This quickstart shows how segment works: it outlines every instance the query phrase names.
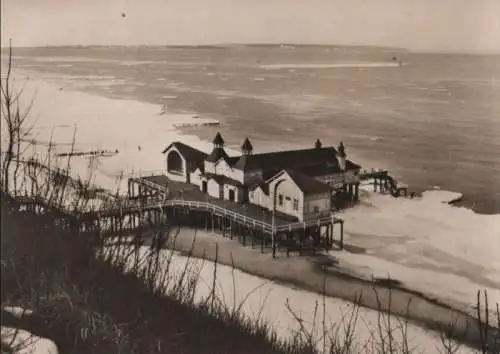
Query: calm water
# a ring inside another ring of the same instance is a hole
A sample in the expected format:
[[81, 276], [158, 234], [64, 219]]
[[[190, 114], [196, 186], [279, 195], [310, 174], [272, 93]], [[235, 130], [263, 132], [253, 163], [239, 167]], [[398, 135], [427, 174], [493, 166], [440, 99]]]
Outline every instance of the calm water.
[[[358, 161], [371, 167], [389, 167], [394, 175], [417, 190], [437, 187], [464, 193], [464, 204], [479, 212], [500, 213], [500, 56], [484, 56], [417, 54], [379, 49], [312, 46], [284, 47], [276, 46], [241, 46], [237, 47], [128, 47], [18, 49], [14, 51], [16, 67], [69, 77], [79, 89], [111, 97], [131, 99], [165, 105], [170, 110], [219, 119], [224, 126], [211, 128], [194, 128], [186, 131], [210, 140], [219, 129], [229, 144], [237, 146], [248, 135], [257, 151], [265, 151], [278, 147], [312, 146], [318, 136], [325, 144], [336, 144], [343, 139], [349, 151]], [[391, 62], [394, 55], [407, 65], [399, 67], [360, 68], [310, 67], [323, 64]]]

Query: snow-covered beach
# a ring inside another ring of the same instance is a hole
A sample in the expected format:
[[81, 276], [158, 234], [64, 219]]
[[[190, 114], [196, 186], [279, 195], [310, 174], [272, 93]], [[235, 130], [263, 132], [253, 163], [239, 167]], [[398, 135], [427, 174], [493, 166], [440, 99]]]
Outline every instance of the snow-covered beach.
[[[500, 263], [496, 254], [500, 248], [500, 215], [479, 215], [467, 209], [454, 207], [442, 202], [450, 199], [448, 194], [444, 200], [442, 191], [426, 192], [422, 199], [394, 199], [390, 197], [367, 192], [362, 203], [354, 208], [344, 211], [341, 216], [345, 220], [346, 243], [364, 251], [360, 253], [349, 252], [349, 247], [343, 252], [333, 252], [344, 268], [350, 268], [354, 274], [364, 278], [389, 276], [401, 282], [405, 287], [418, 291], [472, 313], [476, 301], [475, 294], [478, 289], [487, 289], [491, 303], [500, 302]], [[125, 177], [133, 175], [160, 173], [165, 164], [161, 152], [171, 141], [180, 140], [205, 151], [210, 150], [210, 142], [201, 140], [195, 136], [180, 136], [174, 125], [191, 123], [197, 119], [189, 114], [163, 114], [159, 106], [134, 101], [116, 100], [69, 90], [64, 83], [48, 83], [36, 78], [36, 73], [16, 72], [20, 85], [29, 75], [23, 100], [35, 99], [31, 114], [36, 121], [36, 127], [30, 138], [42, 143], [47, 143], [52, 139], [56, 144], [55, 152], [62, 153], [69, 151], [76, 126], [76, 151], [102, 150], [119, 151], [115, 156], [103, 158], [95, 172], [96, 184], [109, 189], [126, 188], [125, 180], [118, 186], [123, 171]], [[89, 172], [86, 158], [74, 157], [72, 164], [73, 171], [84, 175]]]
[[[331, 297], [324, 297], [320, 294], [294, 287], [287, 286], [246, 273], [227, 265], [214, 263], [203, 259], [189, 257], [167, 250], [162, 250], [160, 256], [164, 271], [174, 276], [169, 285], [174, 286], [182, 275], [187, 279], [198, 279], [195, 297], [195, 304], [211, 298], [215, 275], [215, 297], [220, 300], [229, 308], [240, 308], [245, 316], [253, 320], [260, 319], [271, 325], [278, 335], [283, 338], [291, 338], [299, 331], [301, 325], [314, 336], [319, 350], [323, 350], [323, 329], [330, 330], [329, 334], [335, 336], [342, 342], [346, 335], [354, 335], [353, 350], [361, 352], [366, 351], [369, 346], [379, 341], [379, 334], [376, 329], [380, 314], [374, 310], [362, 308], [357, 309], [351, 302]], [[409, 347], [419, 354], [433, 352], [442, 347], [441, 339], [437, 333], [429, 332], [409, 322], [407, 329]], [[406, 322], [399, 317], [391, 316], [395, 346], [402, 345], [403, 332]], [[149, 247], [142, 246], [138, 251], [138, 261], [146, 265]], [[457, 353], [473, 353], [473, 350], [465, 346], [459, 346]], [[387, 324], [388, 315], [382, 315], [383, 329]], [[353, 324], [352, 334], [348, 328], [349, 321]], [[189, 234], [189, 229], [181, 231]], [[300, 325], [296, 317], [302, 320]], [[214, 237], [215, 235], [204, 235]]]

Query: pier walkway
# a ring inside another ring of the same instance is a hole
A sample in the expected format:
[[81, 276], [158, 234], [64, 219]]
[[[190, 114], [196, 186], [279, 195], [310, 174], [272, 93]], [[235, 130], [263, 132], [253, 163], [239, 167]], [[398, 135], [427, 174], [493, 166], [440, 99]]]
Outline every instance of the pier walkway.
[[101, 235], [116, 235], [122, 232], [134, 232], [146, 224], [160, 225], [168, 220], [174, 224], [182, 223], [182, 225], [199, 227], [204, 225], [207, 230], [210, 226], [214, 232], [217, 227], [224, 234], [229, 232], [230, 238], [234, 234], [249, 234], [261, 239], [262, 247], [270, 241], [286, 246], [288, 250], [294, 247], [296, 239], [301, 242], [311, 236], [316, 245], [322, 244], [331, 247], [333, 243], [334, 226], [340, 224], [339, 245], [343, 248], [343, 220], [330, 214], [301, 222], [285, 214], [270, 211], [250, 204], [242, 204], [210, 197], [193, 185], [169, 180], [166, 176], [159, 175], [148, 177], [130, 178], [128, 195], [109, 199], [93, 210], [76, 210], [70, 206], [65, 206], [40, 197], [18, 197], [19, 201], [33, 209], [48, 210], [55, 213], [59, 218], [76, 219], [80, 222], [84, 230], [94, 229], [105, 230]]
[[365, 170], [361, 172], [359, 177], [361, 181], [373, 180], [374, 192], [378, 189], [381, 193], [385, 192], [389, 192], [392, 196], [397, 198], [402, 196], [407, 197], [408, 195], [408, 186], [397, 182], [394, 178], [390, 175], [388, 170], [376, 169], [369, 170]]

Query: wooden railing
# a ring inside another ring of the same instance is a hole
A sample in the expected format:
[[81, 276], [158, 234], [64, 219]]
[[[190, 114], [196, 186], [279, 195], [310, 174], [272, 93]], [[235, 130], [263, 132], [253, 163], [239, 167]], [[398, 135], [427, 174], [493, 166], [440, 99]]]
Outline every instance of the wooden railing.
[[[139, 200], [135, 200], [125, 199], [123, 203], [115, 206], [115, 211], [119, 210], [123, 213], [130, 212], [140, 212], [146, 209], [151, 209], [157, 207], [160, 209], [166, 206], [182, 206], [194, 209], [210, 211], [214, 214], [231, 218], [235, 221], [261, 229], [265, 232], [273, 234], [273, 227], [272, 223], [262, 221], [220, 206], [214, 203], [199, 201], [193, 201], [181, 199], [174, 199], [166, 200], [165, 196], [154, 196]], [[329, 222], [335, 223], [344, 221], [331, 215], [314, 219], [309, 220], [302, 222], [294, 222], [284, 225], [274, 225], [274, 233], [285, 231], [290, 231], [313, 226], [319, 226]]]
[[102, 217], [110, 213], [117, 213], [124, 214], [132, 212], [136, 212], [140, 213], [147, 209], [162, 209], [167, 206], [177, 206], [186, 207], [191, 209], [204, 210], [220, 216], [230, 218], [234, 221], [242, 223], [247, 226], [252, 226], [259, 229], [266, 233], [271, 234], [279, 232], [290, 231], [315, 226], [319, 226], [328, 223], [341, 223], [344, 221], [331, 215], [309, 220], [302, 222], [293, 222], [283, 225], [273, 225], [272, 223], [253, 218], [210, 202], [185, 200], [183, 199], [167, 199], [167, 194], [160, 194], [137, 200], [133, 200], [128, 198], [121, 198], [109, 203], [103, 204], [101, 208], [94, 210], [79, 212], [69, 206], [54, 203], [49, 199], [38, 196], [22, 196], [32, 202], [38, 203], [43, 207], [59, 211], [69, 215], [78, 215], [96, 217]]
[[142, 184], [149, 187], [159, 191], [168, 195], [169, 190], [168, 189], [167, 187], [150, 181], [141, 177], [135, 178], [135, 177], [128, 179], [130, 180], [137, 183]]

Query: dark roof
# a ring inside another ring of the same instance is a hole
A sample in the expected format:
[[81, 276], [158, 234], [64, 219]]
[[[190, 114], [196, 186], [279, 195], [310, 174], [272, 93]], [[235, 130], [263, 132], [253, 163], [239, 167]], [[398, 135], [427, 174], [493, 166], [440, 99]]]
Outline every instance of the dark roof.
[[231, 164], [230, 162], [231, 160], [223, 148], [219, 147], [216, 147], [212, 150], [211, 154], [207, 156], [205, 160], [209, 162], [217, 162], [220, 158], [224, 158], [229, 164]]
[[241, 147], [242, 151], [252, 151], [253, 149], [253, 147], [250, 141], [247, 136], [244, 141]]
[[295, 169], [299, 172], [307, 175], [310, 176], [316, 177], [329, 175], [342, 172], [339, 165], [338, 164], [336, 161], [332, 163], [318, 165], [314, 166], [308, 166], [302, 167]]
[[336, 160], [336, 150], [332, 147], [326, 147], [324, 148], [318, 148], [275, 152], [251, 155], [247, 156], [245, 163], [238, 163], [234, 165], [235, 168], [247, 170], [273, 170], [292, 169], [300, 167], [312, 166], [321, 164], [325, 164]]
[[330, 186], [324, 183], [320, 182], [313, 178], [297, 171], [287, 169], [284, 172], [288, 173], [292, 179], [297, 185], [305, 194], [309, 194], [322, 193], [328, 192], [331, 190]]
[[224, 140], [221, 135], [220, 132], [217, 132], [216, 136], [214, 137], [213, 144], [216, 145], [224, 145]]
[[240, 157], [233, 158], [233, 163], [231, 164], [233, 168], [244, 171], [247, 170], [248, 157], [250, 157], [247, 155], [243, 155]]
[[361, 169], [361, 166], [357, 164], [350, 160], [346, 160], [346, 170], [357, 170]]
[[240, 187], [242, 185], [240, 182], [230, 178], [222, 175], [218, 175], [210, 173], [206, 173], [205, 176], [208, 179], [212, 179], [215, 181], [220, 185], [224, 185], [226, 184]]
[[[332, 162], [334, 163], [319, 164], [314, 166], [307, 166], [296, 168], [297, 171], [312, 177], [316, 177], [329, 175], [337, 173], [345, 172], [339, 168], [340, 167], [337, 161]], [[361, 166], [351, 161], [346, 159], [346, 171], [357, 170], [361, 169]]]
[[249, 190], [254, 190], [260, 187], [266, 195], [269, 195], [269, 187], [268, 183], [264, 182], [262, 182], [257, 184], [256, 184], [250, 187]]
[[162, 153], [166, 153], [173, 145], [188, 162], [189, 170], [192, 171], [199, 167], [199, 168], [203, 169], [203, 161], [207, 158], [207, 154], [181, 142], [172, 142], [168, 147], [164, 149]]

